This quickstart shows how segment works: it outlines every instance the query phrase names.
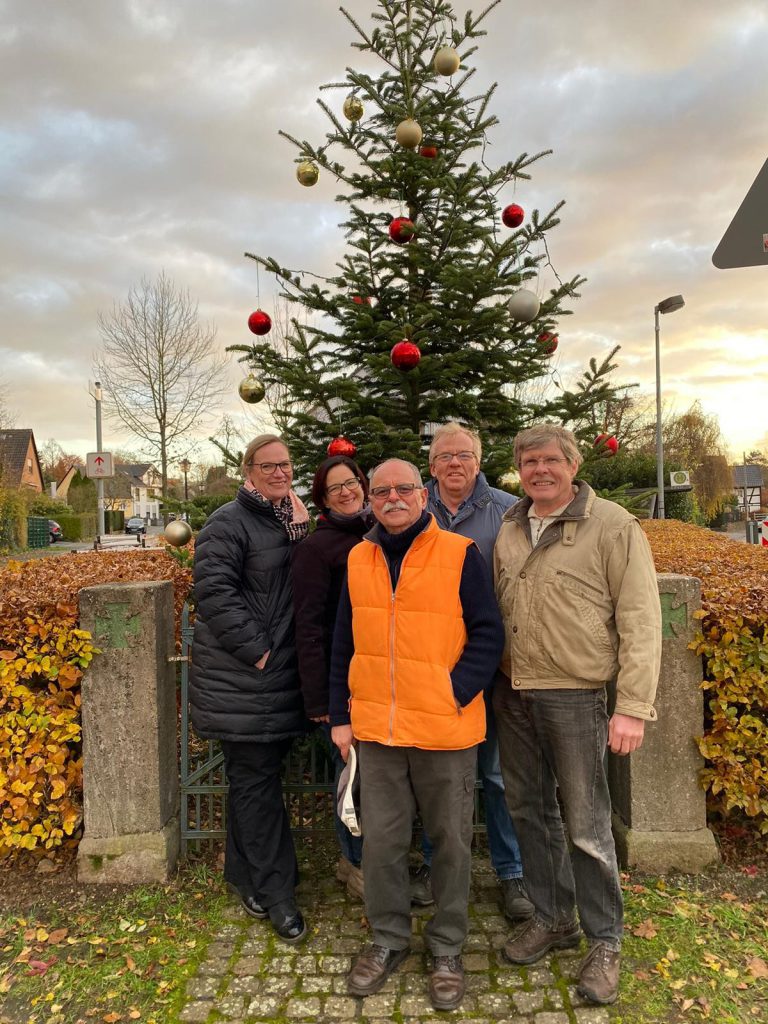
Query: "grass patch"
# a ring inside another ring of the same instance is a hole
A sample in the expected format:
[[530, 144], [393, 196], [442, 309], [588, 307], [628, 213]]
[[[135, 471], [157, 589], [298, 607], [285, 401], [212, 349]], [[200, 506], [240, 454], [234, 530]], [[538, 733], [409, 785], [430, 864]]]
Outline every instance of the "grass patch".
[[621, 997], [610, 1018], [618, 1024], [652, 1024], [704, 1020], [725, 1024], [744, 1024], [749, 1021], [764, 1022], [768, 1020], [768, 896], [757, 881], [742, 886], [737, 873], [708, 878], [640, 879], [625, 882], [626, 914]]
[[184, 982], [196, 970], [210, 939], [223, 922], [223, 912], [229, 901], [222, 878], [204, 865], [186, 866], [172, 884], [120, 889], [116, 895], [90, 891], [80, 905], [39, 904], [23, 915], [0, 914], [0, 1022], [4, 1024], [88, 1024], [93, 1021], [109, 1024], [126, 1021], [165, 1024], [175, 1020], [183, 1001]]

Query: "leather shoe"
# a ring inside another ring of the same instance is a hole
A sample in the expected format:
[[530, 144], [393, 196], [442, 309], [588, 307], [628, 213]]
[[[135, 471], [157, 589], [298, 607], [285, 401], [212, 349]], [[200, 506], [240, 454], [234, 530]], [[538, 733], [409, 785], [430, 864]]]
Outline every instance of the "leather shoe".
[[420, 867], [412, 875], [410, 879], [410, 899], [412, 904], [421, 907], [433, 905], [434, 901], [431, 884], [431, 867], [423, 862]]
[[577, 988], [577, 993], [594, 1004], [612, 1004], [617, 1000], [619, 985], [620, 953], [611, 949], [602, 943], [598, 943], [592, 946], [580, 967]]
[[274, 905], [269, 908], [268, 913], [273, 929], [279, 938], [283, 941], [290, 944], [297, 944], [305, 938], [307, 933], [307, 926], [301, 913], [291, 899]]
[[433, 1007], [437, 1010], [452, 1010], [458, 1007], [465, 994], [465, 979], [462, 961], [460, 956], [434, 956], [433, 967], [429, 981], [429, 996]]
[[257, 901], [253, 895], [244, 895], [233, 883], [228, 883], [228, 888], [240, 901], [243, 908], [248, 915], [256, 919], [264, 920], [269, 916], [267, 910]]
[[573, 922], [559, 929], [550, 929], [534, 916], [514, 933], [504, 946], [502, 952], [505, 959], [514, 964], [534, 964], [552, 949], [569, 948], [577, 946], [580, 941], [579, 925]]
[[347, 990], [351, 995], [363, 997], [376, 993], [382, 988], [390, 974], [405, 960], [409, 952], [409, 947], [400, 950], [396, 950], [377, 944], [373, 944], [364, 949], [362, 953], [357, 957], [347, 978]]
[[503, 879], [500, 883], [502, 898], [502, 909], [505, 916], [511, 921], [526, 920], [534, 915], [534, 907], [527, 895], [522, 878], [518, 878]]

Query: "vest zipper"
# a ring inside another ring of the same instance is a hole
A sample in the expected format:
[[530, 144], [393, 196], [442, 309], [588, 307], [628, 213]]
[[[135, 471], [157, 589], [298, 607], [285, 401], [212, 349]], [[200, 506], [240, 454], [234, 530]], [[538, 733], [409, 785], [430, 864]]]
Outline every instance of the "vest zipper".
[[[410, 552], [410, 546], [403, 557], [400, 567], [397, 584], [392, 587], [391, 610], [390, 621], [390, 673], [391, 695], [391, 706], [389, 724], [389, 742], [392, 746], [393, 734], [393, 728], [395, 709], [395, 680], [394, 657], [395, 623], [395, 605], [396, 589], [402, 575], [406, 560]], [[385, 564], [389, 572], [386, 556], [384, 556]], [[413, 543], [419, 538], [415, 538]]]

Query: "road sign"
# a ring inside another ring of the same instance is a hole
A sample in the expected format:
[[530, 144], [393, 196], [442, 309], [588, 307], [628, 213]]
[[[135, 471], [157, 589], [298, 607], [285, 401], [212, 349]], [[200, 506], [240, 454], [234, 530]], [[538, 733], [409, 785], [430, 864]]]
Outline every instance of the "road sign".
[[753, 266], [768, 265], [768, 159], [758, 174], [712, 257], [713, 264], [720, 269], [728, 269]]
[[110, 478], [114, 476], [113, 461], [112, 453], [104, 452], [97, 452], [95, 453], [88, 453], [86, 457], [86, 475], [90, 478], [97, 479]]

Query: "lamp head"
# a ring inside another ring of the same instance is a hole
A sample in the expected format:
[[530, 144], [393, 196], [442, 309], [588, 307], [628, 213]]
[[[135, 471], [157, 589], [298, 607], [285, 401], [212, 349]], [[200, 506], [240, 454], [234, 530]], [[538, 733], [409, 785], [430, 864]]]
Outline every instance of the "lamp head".
[[674, 295], [676, 296], [671, 296], [659, 302], [656, 309], [659, 313], [664, 314], [671, 313], [676, 311], [683, 307], [685, 303], [682, 295]]

